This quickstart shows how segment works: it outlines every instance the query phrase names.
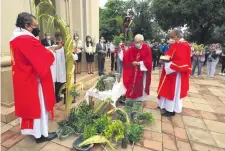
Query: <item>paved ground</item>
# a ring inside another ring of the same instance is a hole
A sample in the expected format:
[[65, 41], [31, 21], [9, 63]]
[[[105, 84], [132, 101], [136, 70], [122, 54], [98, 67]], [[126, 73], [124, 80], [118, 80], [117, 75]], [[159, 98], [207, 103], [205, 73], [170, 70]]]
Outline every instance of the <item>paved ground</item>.
[[[154, 124], [146, 127], [143, 140], [133, 148], [134, 151], [207, 151], [225, 151], [225, 77], [217, 76], [213, 79], [201, 78], [191, 78], [191, 83], [190, 90], [187, 97], [184, 99], [183, 106], [183, 110], [181, 114], [177, 114], [174, 118], [167, 118], [161, 117], [160, 112], [157, 108], [157, 96], [156, 92], [158, 84], [159, 75], [159, 71], [154, 71], [152, 76], [151, 93], [148, 100], [145, 104], [145, 110], [151, 111], [154, 115], [156, 119]], [[40, 144], [36, 144], [32, 137], [26, 136], [21, 136], [18, 121], [18, 119], [8, 124], [1, 123], [1, 138], [2, 151], [45, 151], [68, 151], [73, 150], [71, 145], [77, 136], [74, 136], [64, 141], [56, 139], [50, 142]], [[55, 111], [56, 115], [54, 121], [49, 120], [50, 131], [54, 131], [57, 126], [57, 122], [64, 118], [63, 112], [64, 108], [64, 104], [56, 104]], [[99, 144], [92, 149], [92, 151], [103, 151], [103, 148]], [[119, 151], [131, 151], [132, 147], [130, 145], [126, 150], [116, 149]], [[110, 149], [106, 149], [110, 151]]]

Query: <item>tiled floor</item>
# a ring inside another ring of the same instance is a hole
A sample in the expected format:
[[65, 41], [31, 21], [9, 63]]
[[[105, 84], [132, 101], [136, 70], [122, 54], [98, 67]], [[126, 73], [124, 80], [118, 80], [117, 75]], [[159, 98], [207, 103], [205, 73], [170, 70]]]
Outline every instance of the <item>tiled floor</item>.
[[[139, 144], [135, 145], [134, 147], [130, 146], [126, 149], [117, 148], [117, 151], [132, 151], [130, 150], [139, 151], [225, 151], [225, 81], [225, 77], [217, 76], [213, 79], [201, 78], [191, 78], [190, 84], [191, 82], [190, 90], [187, 97], [183, 100], [183, 109], [182, 113], [170, 118], [161, 117], [160, 111], [157, 108], [157, 94], [156, 94], [159, 76], [159, 71], [154, 71], [152, 75], [151, 94], [144, 106], [146, 111], [151, 111], [155, 117], [155, 122], [151, 125], [147, 126], [142, 139]], [[33, 138], [29, 136], [21, 136], [18, 124], [19, 124], [18, 119], [8, 124], [1, 123], [2, 138], [1, 141], [1, 150], [4, 151], [8, 150], [11, 151], [72, 151], [72, 142], [77, 138], [75, 136], [63, 141], [56, 139], [50, 142], [40, 144], [36, 144]], [[65, 108], [63, 104], [58, 104], [55, 108], [55, 113], [57, 113], [53, 121], [49, 121], [49, 127], [50, 131], [55, 131], [57, 127], [57, 121], [61, 121], [64, 117], [63, 109]], [[101, 145], [95, 145], [90, 151], [102, 151], [104, 150]], [[110, 151], [108, 147], [105, 148]]]

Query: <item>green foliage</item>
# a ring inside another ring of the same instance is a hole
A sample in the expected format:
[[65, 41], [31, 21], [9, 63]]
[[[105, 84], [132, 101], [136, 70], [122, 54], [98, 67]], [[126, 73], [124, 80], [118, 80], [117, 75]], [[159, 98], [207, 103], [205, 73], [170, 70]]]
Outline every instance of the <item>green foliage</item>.
[[77, 146], [80, 147], [90, 144], [94, 144], [99, 143], [97, 144], [102, 143], [107, 143], [113, 151], [114, 150], [115, 150], [114, 146], [112, 144], [106, 137], [100, 135], [96, 135], [84, 141], [80, 144]]
[[104, 115], [103, 116], [99, 118], [94, 121], [94, 126], [97, 132], [97, 133], [102, 134], [107, 126], [112, 122], [110, 117], [106, 114]]
[[95, 87], [98, 91], [105, 91], [106, 89], [104, 82], [104, 80], [108, 79], [112, 82], [116, 81], [115, 80], [115, 77], [111, 75], [104, 75], [99, 78]]
[[148, 123], [152, 123], [154, 120], [154, 118], [151, 112], [142, 112], [144, 113], [140, 113], [137, 117], [138, 120], [142, 120], [148, 122]]
[[123, 137], [124, 139], [124, 130], [125, 128], [123, 123], [119, 120], [117, 120], [113, 121], [110, 125], [108, 125], [104, 131], [104, 136], [105, 134], [106, 138], [110, 138], [115, 140], [116, 142], [122, 139]]
[[193, 1], [189, 0], [183, 1], [185, 0], [153, 0], [151, 9], [155, 17], [155, 21], [165, 30], [179, 26], [182, 26], [187, 25], [188, 28], [190, 33], [189, 37], [192, 41], [196, 41], [199, 43], [205, 43], [210, 40], [215, 27], [217, 26], [221, 27], [224, 22], [225, 16], [225, 1], [221, 0], [197, 0]]
[[127, 136], [128, 134], [128, 138], [130, 142], [130, 143], [134, 143], [134, 144], [140, 141], [142, 137], [144, 131], [144, 127], [142, 125], [136, 124], [131, 124], [129, 126], [128, 124], [127, 130], [128, 132]]
[[56, 14], [56, 11], [50, 0], [40, 0], [36, 7], [36, 17], [39, 22], [42, 22], [46, 24], [49, 30], [51, 28], [56, 28], [60, 33], [64, 42], [64, 47], [66, 59], [66, 73], [67, 71], [66, 80], [66, 100], [66, 111], [67, 113], [70, 111], [71, 103], [72, 105], [73, 96], [72, 96], [70, 91], [72, 87], [74, 76], [74, 72], [75, 68], [73, 59], [72, 55], [73, 49], [73, 40], [71, 35], [70, 30], [66, 22], [62, 19]]
[[91, 125], [87, 125], [86, 127], [85, 125], [83, 136], [83, 140], [89, 139], [90, 138], [97, 134], [96, 128], [95, 127]]
[[114, 36], [113, 40], [113, 44], [117, 46], [120, 46], [118, 45], [122, 42], [123, 36], [124, 38], [123, 34], [118, 35], [120, 36]]

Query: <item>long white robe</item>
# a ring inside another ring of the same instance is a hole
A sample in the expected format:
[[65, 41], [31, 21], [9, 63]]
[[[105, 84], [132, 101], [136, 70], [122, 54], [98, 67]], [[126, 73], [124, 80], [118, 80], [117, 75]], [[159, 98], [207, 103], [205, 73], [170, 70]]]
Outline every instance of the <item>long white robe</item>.
[[[140, 70], [144, 72], [143, 77], [143, 95], [140, 97], [133, 99], [131, 100], [140, 101], [146, 101], [148, 96], [146, 92], [145, 93], [146, 83], [146, 75], [147, 73], [146, 72], [148, 71], [146, 67], [143, 62], [143, 61], [138, 62], [140, 63]], [[123, 51], [120, 51], [118, 54], [119, 57], [122, 62], [123, 60]], [[124, 89], [126, 89], [125, 86]], [[126, 93], [126, 90], [125, 91]]]
[[[40, 101], [41, 113], [41, 118], [39, 119], [34, 119], [33, 129], [25, 129], [21, 130], [21, 134], [24, 135], [32, 135], [36, 138], [40, 138], [42, 134], [44, 137], [48, 137], [48, 113], [46, 109], [45, 104], [42, 88], [41, 84], [40, 83], [39, 81], [38, 86], [38, 92]], [[21, 124], [22, 119], [20, 117], [20, 126]]]
[[[182, 111], [183, 102], [180, 98], [181, 80], [181, 73], [177, 72], [176, 82], [175, 89], [174, 99], [173, 100], [169, 100], [166, 98], [160, 96], [159, 100], [158, 101], [158, 105], [161, 109], [165, 109], [170, 112], [172, 112], [181, 113]], [[165, 70], [167, 75], [177, 71], [170, 68], [170, 66], [171, 62], [169, 63], [165, 63], [164, 66]]]

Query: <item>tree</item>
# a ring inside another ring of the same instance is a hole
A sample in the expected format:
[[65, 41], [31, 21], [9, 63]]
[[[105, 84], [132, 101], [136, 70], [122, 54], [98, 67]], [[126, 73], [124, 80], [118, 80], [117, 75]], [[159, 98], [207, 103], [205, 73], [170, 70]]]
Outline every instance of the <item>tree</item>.
[[126, 15], [127, 6], [126, 4], [127, 2], [120, 0], [110, 0], [105, 4], [105, 8], [104, 9], [100, 8], [100, 35], [104, 37], [108, 40], [112, 40], [115, 35], [119, 35], [121, 33], [123, 21], [123, 17], [127, 16]]
[[165, 30], [179, 26], [182, 26], [187, 25], [188, 28], [191, 33], [190, 37], [191, 37], [193, 41], [196, 41], [200, 43], [206, 43], [208, 39], [210, 39], [216, 25], [220, 27], [224, 22], [225, 18], [225, 6], [224, 8], [225, 2], [222, 0], [153, 0], [152, 5], [152, 10], [154, 14], [155, 19], [161, 27]]

